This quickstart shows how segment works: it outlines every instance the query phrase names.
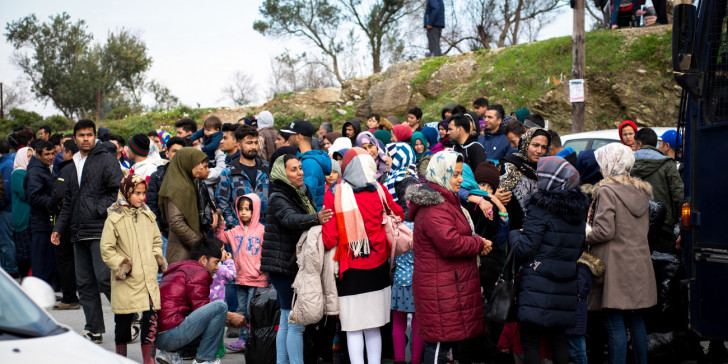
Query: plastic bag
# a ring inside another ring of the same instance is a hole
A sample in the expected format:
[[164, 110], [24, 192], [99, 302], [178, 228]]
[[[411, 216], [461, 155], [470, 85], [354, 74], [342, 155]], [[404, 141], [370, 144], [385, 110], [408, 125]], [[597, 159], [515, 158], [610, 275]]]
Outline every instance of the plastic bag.
[[276, 363], [276, 339], [278, 326], [280, 319], [280, 310], [277, 300], [277, 292], [272, 286], [261, 288], [256, 288], [253, 296], [250, 301], [250, 331], [249, 338], [246, 344], [245, 358], [247, 363]]

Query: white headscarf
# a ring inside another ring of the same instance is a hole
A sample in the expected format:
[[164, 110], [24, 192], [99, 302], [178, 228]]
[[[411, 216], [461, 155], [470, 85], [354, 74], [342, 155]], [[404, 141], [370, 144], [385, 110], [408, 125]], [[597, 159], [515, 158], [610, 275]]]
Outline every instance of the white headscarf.
[[267, 127], [273, 127], [274, 123], [274, 118], [271, 112], [266, 110], [260, 113], [257, 117], [257, 122], [259, 130], [260, 129]]
[[601, 169], [602, 175], [606, 178], [617, 175], [625, 175], [630, 172], [635, 162], [634, 154], [630, 147], [617, 143], [611, 143], [597, 149], [594, 154], [597, 162]]
[[29, 163], [28, 153], [29, 147], [23, 147], [16, 152], [16, 155], [14, 161], [13, 170], [19, 169], [26, 170]]

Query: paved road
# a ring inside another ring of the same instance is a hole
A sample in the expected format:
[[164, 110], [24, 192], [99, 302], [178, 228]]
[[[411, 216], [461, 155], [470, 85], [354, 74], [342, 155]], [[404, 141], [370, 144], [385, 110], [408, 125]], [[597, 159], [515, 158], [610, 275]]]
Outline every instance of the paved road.
[[[69, 326], [75, 331], [80, 334], [82, 332], [85, 322], [83, 312], [80, 310], [65, 310], [67, 311], [51, 310], [48, 311], [53, 317], [61, 323]], [[104, 318], [106, 330], [102, 346], [111, 352], [115, 352], [114, 337], [114, 318], [109, 302], [102, 298], [103, 304]], [[141, 349], [139, 338], [136, 341], [128, 345], [128, 358], [142, 363]], [[245, 363], [244, 355], [240, 353], [228, 353], [221, 359], [221, 363], [230, 364], [234, 363], [238, 364]], [[229, 343], [237, 339], [224, 339]], [[191, 360], [184, 363], [191, 363]]]

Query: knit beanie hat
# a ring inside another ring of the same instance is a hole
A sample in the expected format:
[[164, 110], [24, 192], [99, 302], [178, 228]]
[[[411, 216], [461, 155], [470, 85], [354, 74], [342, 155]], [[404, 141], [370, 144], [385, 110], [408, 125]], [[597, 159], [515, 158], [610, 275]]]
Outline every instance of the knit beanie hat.
[[135, 154], [140, 156], [145, 157], [149, 154], [150, 146], [150, 141], [149, 137], [144, 134], [140, 133], [134, 135], [129, 138], [129, 149]]
[[497, 166], [491, 161], [486, 161], [479, 164], [476, 169], [474, 173], [474, 177], [477, 183], [486, 183], [490, 185], [494, 191], [498, 189], [500, 180], [500, 172]]
[[342, 176], [341, 167], [338, 161], [334, 160], [331, 160], [332, 168], [332, 172], [337, 172], [340, 178]]

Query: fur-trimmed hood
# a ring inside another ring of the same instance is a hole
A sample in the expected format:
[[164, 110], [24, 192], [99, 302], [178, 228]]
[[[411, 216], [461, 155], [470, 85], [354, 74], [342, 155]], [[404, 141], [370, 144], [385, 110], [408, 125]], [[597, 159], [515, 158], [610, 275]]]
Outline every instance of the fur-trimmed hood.
[[[650, 184], [638, 178], [627, 175], [616, 175], [605, 179], [596, 184], [592, 190], [592, 197], [596, 200], [598, 193], [601, 188], [612, 188], [615, 192], [615, 194], [630, 212], [635, 216], [641, 216], [649, 212], [649, 204], [641, 203], [645, 200], [639, 197], [640, 194], [644, 194], [648, 200], [652, 198], [652, 188]], [[622, 188], [626, 186], [631, 188]]]
[[548, 190], [539, 189], [529, 196], [526, 201], [526, 205], [533, 204], [551, 213], [562, 217], [570, 224], [578, 224], [586, 221], [589, 205], [589, 200], [587, 196], [578, 189], [560, 190]]
[[430, 183], [426, 183], [418, 186], [410, 186], [405, 194], [405, 198], [409, 203], [409, 221], [413, 221], [418, 210], [422, 207], [437, 205], [446, 202], [445, 198], [442, 193], [430, 186]]

